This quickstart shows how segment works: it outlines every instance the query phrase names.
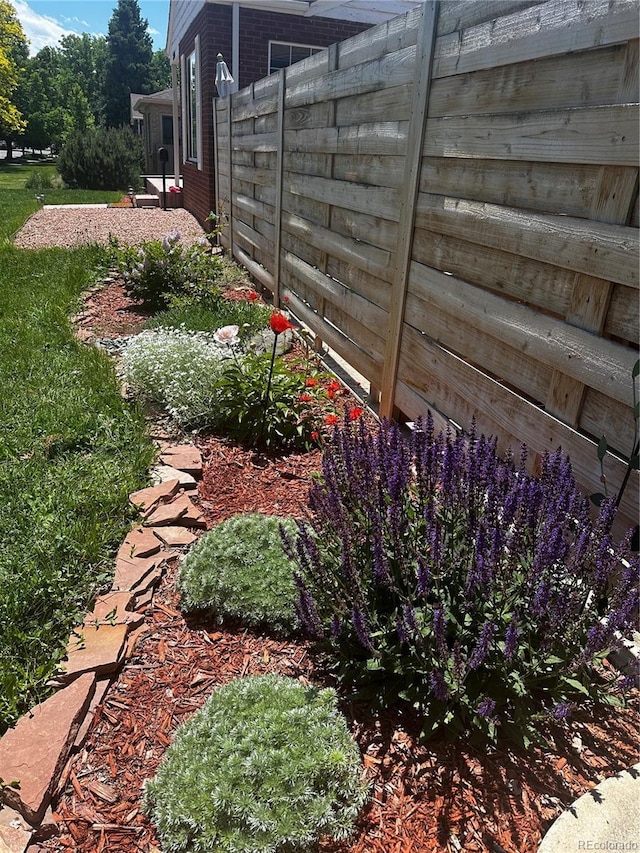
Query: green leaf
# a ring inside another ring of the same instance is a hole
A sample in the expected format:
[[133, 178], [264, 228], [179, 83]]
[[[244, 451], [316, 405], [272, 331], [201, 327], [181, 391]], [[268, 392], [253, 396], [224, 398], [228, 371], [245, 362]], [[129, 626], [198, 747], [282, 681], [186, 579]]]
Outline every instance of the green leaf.
[[589, 696], [589, 691], [581, 682], [576, 679], [567, 677], [563, 677], [563, 682], [567, 684], [576, 690], [585, 695]]
[[602, 461], [606, 454], [608, 447], [606, 436], [602, 435], [598, 444], [597, 455], [599, 460]]

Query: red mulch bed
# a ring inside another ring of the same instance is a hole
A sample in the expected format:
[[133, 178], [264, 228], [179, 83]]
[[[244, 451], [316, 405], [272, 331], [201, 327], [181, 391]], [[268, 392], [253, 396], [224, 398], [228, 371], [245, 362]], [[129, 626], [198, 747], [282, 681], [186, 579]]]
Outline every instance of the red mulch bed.
[[[551, 732], [555, 747], [526, 753], [506, 747], [489, 751], [437, 737], [420, 746], [415, 743], [416, 721], [394, 710], [374, 718], [362, 707], [343, 707], [362, 752], [366, 773], [372, 784], [372, 798], [358, 821], [356, 833], [351, 843], [325, 842], [321, 853], [460, 853], [534, 853], [549, 825], [568, 805], [602, 779], [638, 762], [639, 711], [637, 695], [628, 709], [612, 711], [608, 720], [592, 720], [587, 713], [574, 720], [570, 729], [558, 727]], [[43, 850], [101, 853], [105, 851], [159, 853], [160, 847], [153, 828], [141, 810], [141, 788], [145, 779], [153, 776], [177, 726], [198, 709], [215, 687], [239, 676], [276, 672], [304, 680], [327, 681], [306, 643], [281, 640], [240, 629], [223, 629], [183, 619], [173, 584], [176, 566], [170, 569], [147, 612], [147, 624], [133, 652], [99, 707], [82, 750], [71, 760], [54, 806], [63, 834], [42, 844]], [[196, 438], [206, 463], [197, 498], [209, 527], [237, 512], [265, 512], [305, 517], [310, 472], [319, 469], [320, 452], [274, 457], [261, 456], [216, 437]], [[87, 308], [93, 314], [80, 322], [103, 335], [129, 333], [145, 319], [128, 301], [117, 283], [91, 295]]]

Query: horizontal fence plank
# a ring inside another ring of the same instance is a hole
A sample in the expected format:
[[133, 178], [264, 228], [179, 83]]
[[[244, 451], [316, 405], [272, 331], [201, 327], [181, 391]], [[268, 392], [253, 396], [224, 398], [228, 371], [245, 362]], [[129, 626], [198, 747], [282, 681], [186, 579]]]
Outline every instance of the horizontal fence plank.
[[538, 5], [465, 29], [462, 33], [454, 32], [437, 38], [433, 72], [434, 78], [463, 73], [489, 67], [496, 67], [520, 61], [538, 59], [557, 54], [570, 53], [627, 41], [639, 37], [638, 4], [627, 0], [552, 0], [547, 3]]
[[559, 163], [577, 163], [637, 166], [640, 139], [638, 129], [638, 106], [625, 104], [619, 105], [544, 111], [528, 114], [457, 116], [428, 119], [426, 124], [424, 154], [430, 156], [477, 157], [504, 160], [529, 160]]
[[347, 126], [375, 122], [384, 114], [386, 121], [408, 121], [411, 106], [412, 94], [412, 83], [363, 94], [341, 98], [336, 103], [336, 126]]
[[364, 212], [393, 221], [398, 221], [400, 204], [397, 191], [392, 188], [367, 185], [309, 176], [301, 176], [287, 172], [284, 177], [284, 190], [294, 195], [303, 195], [317, 201], [360, 212]]
[[[570, 453], [573, 469], [577, 479], [586, 494], [601, 490], [600, 469], [594, 442], [505, 387], [411, 328], [405, 326], [400, 364], [399, 379], [468, 431], [472, 417], [476, 417], [480, 431], [484, 430], [483, 421], [485, 413], [509, 435], [514, 435], [536, 453], [553, 452], [559, 447]], [[636, 471], [622, 501], [621, 508], [628, 519], [637, 519], [637, 509], [638, 479]], [[611, 454], [607, 454], [606, 461], [610, 489], [615, 492], [621, 485], [625, 470], [624, 464]], [[413, 420], [421, 414], [418, 409], [407, 413]]]
[[619, 285], [614, 288], [606, 318], [604, 330], [606, 334], [618, 337], [637, 345], [640, 338], [640, 320], [638, 308], [638, 293], [630, 288]]
[[[632, 405], [631, 387], [628, 381], [636, 356], [629, 348], [596, 336], [587, 331], [567, 324], [556, 318], [545, 315], [517, 302], [509, 301], [460, 280], [414, 262], [411, 268], [410, 295], [438, 308], [459, 322], [465, 329], [472, 328], [525, 353], [527, 357], [569, 376], [627, 405]], [[463, 355], [478, 361], [473, 355], [473, 337], [469, 337], [469, 349]], [[429, 328], [420, 330], [430, 334]]]
[[296, 84], [290, 77], [285, 96], [285, 109], [307, 105], [388, 88], [411, 82], [413, 78], [415, 61], [415, 44], [353, 67], [341, 68], [320, 77]]
[[315, 130], [285, 131], [284, 138], [285, 151], [290, 152], [340, 154], [405, 155], [408, 126], [408, 122], [389, 121], [342, 128], [333, 127]]
[[398, 234], [398, 224], [387, 219], [342, 208], [331, 206], [331, 229], [342, 235], [394, 252], [397, 248]]
[[583, 403], [580, 418], [580, 428], [591, 436], [597, 442], [602, 435], [606, 435], [610, 449], [627, 458], [633, 446], [634, 438], [634, 424], [631, 409], [592, 389], [587, 389]]
[[335, 154], [333, 158], [333, 178], [341, 180], [364, 184], [370, 184], [381, 187], [391, 187], [395, 189], [400, 188], [403, 178], [403, 158], [398, 156], [366, 155], [345, 155]]
[[[623, 54], [627, 45], [616, 45], [608, 48], [529, 61], [442, 78], [433, 81], [429, 102], [429, 116], [433, 118], [447, 116], [509, 113], [571, 108], [579, 106], [609, 105], [621, 102], [618, 91], [619, 81], [624, 62]], [[637, 93], [633, 98], [625, 98], [623, 102], [638, 101]], [[353, 106], [357, 111], [357, 99], [353, 98]], [[558, 79], [563, 81], [559, 87]]]
[[251, 197], [240, 194], [234, 196], [234, 203], [239, 209], [252, 216], [258, 217], [263, 221], [273, 226], [275, 218], [275, 211], [274, 207]]
[[568, 309], [575, 278], [575, 272], [528, 258], [457, 238], [416, 229], [414, 233], [413, 258], [420, 263], [492, 291], [560, 316], [564, 316]]
[[338, 235], [329, 229], [307, 221], [296, 215], [283, 211], [283, 229], [320, 250], [352, 264], [363, 272], [367, 272], [386, 281], [391, 281], [393, 276], [393, 256], [391, 252], [359, 242], [350, 238]]
[[269, 290], [273, 292], [274, 286], [273, 276], [264, 267], [259, 264], [237, 244], [234, 243], [233, 250], [233, 255], [247, 270], [257, 281]]
[[476, 26], [487, 21], [491, 21], [545, 2], [545, 0], [475, 0], [471, 3], [466, 0], [453, 0], [441, 4], [437, 28], [437, 35], [443, 35]]
[[422, 11], [418, 8], [405, 15], [396, 17], [383, 24], [359, 34], [340, 44], [338, 59], [338, 69], [343, 69], [381, 58], [394, 51], [416, 45], [417, 39], [418, 25]]
[[638, 288], [638, 230], [633, 228], [586, 221], [564, 216], [551, 216], [499, 206], [420, 193], [418, 201], [417, 227], [489, 246], [633, 287]]
[[[426, 157], [422, 160], [421, 192], [487, 202], [517, 208], [526, 208], [541, 212], [589, 218], [601, 170], [599, 165], [560, 164], [478, 159], [465, 159]], [[629, 179], [633, 173], [628, 169]]]
[[257, 184], [263, 186], [273, 186], [275, 183], [275, 170], [260, 169], [250, 166], [238, 165], [234, 165], [233, 170], [233, 174], [234, 180], [242, 181], [251, 184]]

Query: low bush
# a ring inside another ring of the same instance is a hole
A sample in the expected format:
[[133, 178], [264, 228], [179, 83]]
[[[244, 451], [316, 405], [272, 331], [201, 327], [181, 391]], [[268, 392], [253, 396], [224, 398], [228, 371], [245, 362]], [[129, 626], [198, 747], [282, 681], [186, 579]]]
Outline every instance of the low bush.
[[59, 187], [59, 183], [54, 184], [54, 176], [43, 170], [38, 170], [30, 172], [24, 184], [25, 189], [42, 190], [48, 190], [52, 189], [56, 186]]
[[293, 579], [293, 563], [284, 553], [279, 530], [280, 524], [291, 533], [296, 528], [293, 520], [258, 514], [235, 515], [219, 524], [206, 534], [192, 547], [181, 565], [178, 580], [178, 588], [182, 594], [182, 608], [187, 612], [204, 611], [220, 622], [228, 618], [237, 619], [250, 628], [265, 627], [280, 633], [290, 632], [296, 627], [295, 600], [296, 594]]
[[180, 328], [195, 331], [212, 332], [221, 327], [236, 324], [239, 328], [239, 337], [241, 341], [250, 338], [268, 325], [271, 311], [270, 307], [263, 304], [258, 304], [236, 299], [228, 300], [222, 293], [212, 294], [200, 299], [195, 299], [189, 296], [177, 296], [170, 299], [168, 308], [161, 311], [147, 322], [146, 328]]
[[637, 618], [639, 559], [628, 550], [628, 540], [616, 546], [610, 534], [616, 507], [605, 501], [595, 522], [591, 522], [587, 500], [577, 490], [568, 459], [558, 452], [544, 456], [539, 478], [526, 474], [524, 453], [519, 465], [497, 456], [495, 441], [473, 433], [467, 438], [434, 433], [433, 422], [420, 423], [408, 439], [397, 425], [383, 424], [377, 436], [346, 421], [326, 444], [321, 479], [312, 486], [309, 502], [314, 514], [311, 525], [301, 524], [297, 538], [287, 537], [287, 552], [297, 562], [298, 610], [302, 626], [323, 644], [345, 686], [381, 705], [405, 699], [423, 711], [425, 735], [444, 725], [454, 735], [473, 728], [485, 739], [504, 734], [527, 745], [550, 717], [563, 718], [586, 699], [618, 705], [617, 685], [602, 678], [594, 666], [618, 643], [617, 632], [626, 633]]
[[100, 190], [125, 190], [130, 186], [139, 187], [144, 158], [141, 139], [128, 128], [122, 128], [95, 128], [75, 133], [68, 138], [60, 152], [57, 163], [58, 170], [65, 183], [73, 189]]
[[343, 719], [337, 710], [334, 691], [309, 688], [291, 679], [269, 675], [239, 679], [217, 689], [204, 707], [177, 731], [174, 743], [169, 748], [154, 780], [145, 784], [145, 808], [155, 822], [164, 853], [312, 853], [321, 837], [347, 838], [368, 795], [361, 777], [360, 756]]
[[230, 356], [229, 348], [218, 345], [212, 335], [173, 329], [158, 329], [142, 332], [130, 341], [123, 355], [123, 363], [125, 380], [134, 392], [144, 399], [161, 404], [178, 423], [185, 427], [195, 428], [210, 425], [216, 418], [218, 395], [218, 384], [226, 363]]
[[110, 247], [113, 260], [120, 273], [127, 294], [134, 299], [142, 300], [145, 305], [152, 310], [163, 309], [169, 305], [172, 296], [186, 296], [196, 301], [210, 300], [220, 296], [219, 283], [223, 274], [224, 262], [220, 254], [212, 254], [210, 242], [204, 236], [188, 247], [180, 242], [180, 232], [173, 231], [161, 240], [148, 241], [139, 246], [121, 246], [114, 240]]

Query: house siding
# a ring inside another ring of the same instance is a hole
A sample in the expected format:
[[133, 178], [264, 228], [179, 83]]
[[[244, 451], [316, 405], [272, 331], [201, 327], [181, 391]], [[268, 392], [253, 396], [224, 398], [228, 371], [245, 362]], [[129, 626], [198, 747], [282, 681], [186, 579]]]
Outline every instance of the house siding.
[[[194, 19], [180, 42], [180, 56], [188, 55], [194, 50], [196, 35], [200, 36], [202, 143], [202, 170], [198, 169], [196, 163], [188, 161], [182, 164], [184, 206], [207, 228], [209, 215], [215, 208], [215, 186], [213, 140], [213, 99], [216, 95], [215, 82], [217, 54], [222, 53], [228, 66], [232, 67], [232, 7], [208, 2]], [[239, 89], [268, 75], [268, 46], [270, 40], [326, 47], [368, 29], [370, 25], [317, 17], [310, 18], [241, 8], [239, 29], [240, 59]]]

